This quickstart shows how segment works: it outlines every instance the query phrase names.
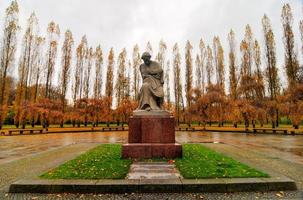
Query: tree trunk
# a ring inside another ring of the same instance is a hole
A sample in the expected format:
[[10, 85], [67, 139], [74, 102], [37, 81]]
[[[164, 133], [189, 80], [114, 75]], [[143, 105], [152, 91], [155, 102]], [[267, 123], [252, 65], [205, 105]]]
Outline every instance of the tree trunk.
[[19, 122], [16, 122], [15, 124], [16, 128], [19, 128]]
[[33, 127], [34, 129], [35, 124], [35, 120], [33, 116], [31, 122], [32, 129]]
[[276, 127], [279, 127], [279, 111], [280, 110], [276, 109]]
[[87, 127], [88, 123], [88, 119], [87, 115], [85, 115], [84, 122], [84, 126]]
[[272, 127], [274, 130], [275, 126], [275, 122], [276, 121], [272, 120]]

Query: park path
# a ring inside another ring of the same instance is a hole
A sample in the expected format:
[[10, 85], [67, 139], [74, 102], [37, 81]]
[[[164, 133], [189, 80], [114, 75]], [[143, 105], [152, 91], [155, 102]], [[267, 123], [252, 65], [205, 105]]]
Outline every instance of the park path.
[[303, 190], [303, 164], [296, 162], [292, 162], [290, 158], [290, 160], [285, 160], [280, 158], [279, 155], [266, 153], [268, 151], [263, 152], [259, 150], [252, 148], [248, 149], [244, 149], [236, 145], [224, 144], [215, 144], [207, 143], [209, 144], [202, 144], [216, 151], [220, 152], [237, 160], [250, 166], [262, 171], [274, 173], [283, 175], [293, 179], [296, 183], [299, 190]]
[[78, 144], [70, 145], [40, 153], [33, 156], [29, 156], [21, 159], [0, 165], [0, 192], [4, 192], [8, 191], [8, 188], [11, 183], [21, 179], [33, 177], [37, 176], [42, 173], [51, 169], [69, 160], [74, 158], [79, 155], [94, 147], [98, 145], [97, 143], [80, 143]]

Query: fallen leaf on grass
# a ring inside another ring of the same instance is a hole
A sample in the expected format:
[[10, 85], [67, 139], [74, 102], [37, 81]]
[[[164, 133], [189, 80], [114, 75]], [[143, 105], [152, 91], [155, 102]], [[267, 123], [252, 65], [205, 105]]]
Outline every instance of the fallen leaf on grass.
[[275, 196], [282, 197], [280, 198], [284, 197], [284, 192], [281, 191], [275, 194], [277, 195]]

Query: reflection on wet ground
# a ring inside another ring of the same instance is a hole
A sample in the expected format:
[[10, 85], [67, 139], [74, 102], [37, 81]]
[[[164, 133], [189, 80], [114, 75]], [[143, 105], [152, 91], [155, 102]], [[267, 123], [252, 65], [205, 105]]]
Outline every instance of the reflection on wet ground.
[[[229, 144], [237, 147], [255, 151], [273, 158], [278, 157], [290, 161], [303, 164], [303, 136], [267, 135], [257, 134], [259, 135], [237, 133], [193, 132], [176, 132], [176, 139], [178, 143], [192, 143], [217, 142]], [[103, 132], [101, 133], [72, 133], [40, 135], [10, 136], [12, 137], [4, 136], [0, 136], [0, 164], [29, 155], [76, 143], [123, 143], [127, 142], [127, 132]]]

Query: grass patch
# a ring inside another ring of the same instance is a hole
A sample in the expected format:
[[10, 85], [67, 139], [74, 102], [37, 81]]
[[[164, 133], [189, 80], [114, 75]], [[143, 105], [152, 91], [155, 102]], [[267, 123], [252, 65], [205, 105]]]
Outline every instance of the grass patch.
[[259, 177], [269, 177], [268, 174], [259, 171], [239, 162], [207, 148], [199, 144], [182, 144], [183, 157], [175, 160], [176, 165], [184, 178], [192, 179], [195, 178], [236, 178]]
[[[125, 179], [132, 161], [129, 159], [121, 159], [121, 144], [103, 144], [81, 155], [76, 158], [65, 163], [56, 168], [49, 171], [41, 175], [40, 178], [55, 179]], [[174, 161], [176, 165], [184, 178], [192, 179], [193, 178], [215, 178], [258, 177], [268, 177], [268, 174], [259, 171], [239, 162], [207, 148], [199, 144], [185, 144], [182, 146], [183, 150], [183, 157]], [[139, 161], [152, 162], [170, 162], [170, 159], [155, 158], [151, 159], [143, 159]]]
[[131, 159], [121, 159], [121, 145], [117, 144], [105, 144], [97, 147], [81, 155], [76, 158], [65, 163], [54, 169], [53, 169], [46, 173], [41, 175], [40, 177], [50, 179], [124, 179], [128, 172], [131, 163]]

